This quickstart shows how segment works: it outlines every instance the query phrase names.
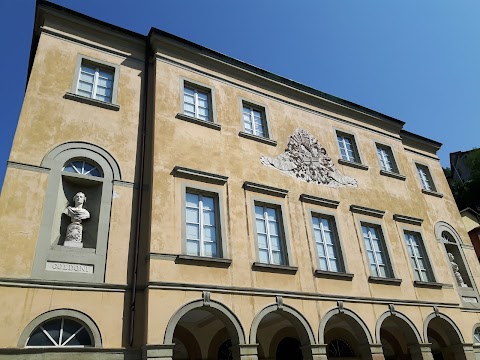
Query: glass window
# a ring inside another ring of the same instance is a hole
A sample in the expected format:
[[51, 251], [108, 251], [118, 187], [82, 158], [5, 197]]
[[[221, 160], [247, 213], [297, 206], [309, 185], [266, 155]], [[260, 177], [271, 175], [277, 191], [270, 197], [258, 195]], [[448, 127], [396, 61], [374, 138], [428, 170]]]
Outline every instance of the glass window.
[[424, 281], [426, 282], [433, 281], [433, 277], [431, 272], [423, 243], [420, 234], [411, 232], [405, 232], [404, 234], [407, 247], [411, 262], [415, 275], [416, 280]]
[[428, 167], [418, 164], [416, 164], [417, 170], [418, 173], [420, 178], [421, 184], [423, 189], [429, 191], [436, 191], [432, 178], [429, 171]]
[[475, 343], [480, 343], [480, 327], [476, 327], [478, 328], [475, 328], [474, 335], [474, 339]]
[[76, 93], [79, 95], [98, 100], [111, 103], [112, 99], [114, 72], [113, 70], [98, 67], [92, 64], [81, 63]]
[[255, 208], [255, 220], [257, 236], [259, 259], [261, 263], [281, 265], [286, 265], [285, 253], [282, 235], [282, 231], [280, 221], [280, 210], [277, 208], [268, 206], [256, 205]]
[[245, 104], [243, 106], [243, 113], [244, 131], [251, 134], [263, 137], [268, 137], [266, 126], [265, 117], [265, 112], [263, 109]]
[[317, 216], [312, 217], [314, 235], [319, 262], [320, 270], [338, 272], [343, 270], [340, 262], [337, 235], [333, 218]]
[[215, 197], [194, 193], [186, 192], [186, 204], [185, 208], [186, 214], [186, 242], [187, 254], [197, 256], [215, 257], [219, 256], [218, 251], [218, 228], [217, 221], [218, 217], [217, 202]]
[[72, 319], [63, 317], [49, 320], [43, 323], [34, 329], [27, 341], [26, 347], [51, 346], [56, 347], [80, 347], [93, 346], [92, 338], [85, 326]]
[[362, 232], [367, 254], [370, 270], [373, 276], [382, 277], [392, 277], [392, 273], [387, 259], [387, 255], [381, 230], [379, 226], [367, 224], [362, 224]]
[[184, 114], [202, 120], [207, 121], [211, 121], [210, 116], [210, 93], [204, 90], [203, 90], [185, 85], [184, 90]]
[[339, 145], [341, 156], [342, 159], [346, 161], [355, 162], [357, 163], [360, 162], [355, 143], [353, 137], [343, 134], [337, 134], [337, 140]]
[[63, 171], [75, 173], [83, 175], [91, 176], [102, 177], [102, 174], [98, 168], [94, 165], [88, 162], [81, 160], [77, 160], [75, 161], [71, 161], [66, 164], [63, 168]]
[[377, 152], [381, 166], [382, 170], [390, 172], [394, 172], [397, 173], [398, 171], [397, 167], [394, 160], [393, 154], [390, 148], [385, 146], [382, 146], [377, 144]]

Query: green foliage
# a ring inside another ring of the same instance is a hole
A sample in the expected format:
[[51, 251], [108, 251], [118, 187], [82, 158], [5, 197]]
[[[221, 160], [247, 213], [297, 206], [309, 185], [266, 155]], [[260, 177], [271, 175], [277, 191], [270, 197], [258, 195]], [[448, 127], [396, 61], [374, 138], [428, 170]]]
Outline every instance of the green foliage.
[[463, 182], [461, 181], [453, 181], [452, 172], [450, 168], [445, 168], [443, 169], [448, 181], [459, 210], [469, 207], [475, 210], [480, 210], [480, 149], [475, 149], [469, 152], [465, 162], [470, 170], [470, 179]]

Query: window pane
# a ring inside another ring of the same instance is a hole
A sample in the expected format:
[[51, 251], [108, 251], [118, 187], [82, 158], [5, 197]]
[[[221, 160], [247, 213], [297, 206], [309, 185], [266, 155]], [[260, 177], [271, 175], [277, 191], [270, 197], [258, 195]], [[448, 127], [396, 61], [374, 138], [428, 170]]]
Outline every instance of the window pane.
[[216, 231], [215, 227], [205, 227], [204, 230], [204, 239], [207, 241], [211, 241], [216, 242]]
[[261, 233], [264, 234], [266, 233], [266, 229], [264, 220], [260, 219], [257, 219], [256, 221], [256, 225], [257, 233]]
[[320, 265], [320, 269], [326, 271], [328, 270], [327, 263], [326, 259], [324, 258], [320, 258], [319, 261]]
[[255, 206], [255, 213], [257, 218], [261, 218], [262, 219], [264, 218], [264, 214], [263, 207], [257, 206]]
[[272, 251], [281, 251], [281, 246], [279, 237], [275, 236], [270, 236], [271, 247]]
[[187, 223], [199, 223], [199, 213], [198, 209], [187, 208], [186, 211], [186, 219]]
[[200, 253], [199, 248], [199, 242], [197, 241], [187, 240], [187, 254], [190, 255], [197, 255], [197, 257]]
[[59, 339], [61, 326], [61, 319], [55, 319], [44, 323], [42, 326], [44, 329], [57, 344], [59, 343]]
[[199, 200], [199, 199], [198, 195], [189, 193], [187, 193], [186, 196], [186, 203], [187, 207], [193, 207], [198, 208]]
[[258, 234], [257, 237], [258, 241], [258, 245], [260, 249], [266, 249], [268, 248], [267, 243], [267, 236], [262, 234]]
[[272, 263], [275, 264], [279, 265], [283, 264], [282, 256], [281, 252], [272, 252]]
[[263, 249], [259, 249], [259, 261], [262, 263], [269, 263], [268, 256], [268, 251]]
[[37, 328], [31, 335], [27, 343], [27, 346], [51, 346], [55, 345], [52, 342], [42, 330], [43, 329]]
[[216, 226], [215, 225], [215, 213], [212, 211], [204, 211], [204, 225]]
[[271, 221], [276, 221], [276, 210], [272, 208], [267, 208], [267, 212], [268, 220]]
[[274, 222], [270, 222], [269, 225], [269, 229], [271, 237], [272, 236], [278, 236], [278, 223]]
[[199, 225], [193, 224], [187, 224], [186, 229], [186, 233], [187, 239], [199, 239]]

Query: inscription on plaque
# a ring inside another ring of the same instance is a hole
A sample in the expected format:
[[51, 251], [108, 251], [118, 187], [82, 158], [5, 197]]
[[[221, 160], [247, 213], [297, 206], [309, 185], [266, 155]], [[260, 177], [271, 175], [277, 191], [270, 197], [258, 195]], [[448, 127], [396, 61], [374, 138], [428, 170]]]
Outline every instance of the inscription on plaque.
[[67, 272], [78, 273], [93, 274], [94, 267], [92, 265], [80, 264], [69, 263], [57, 262], [47, 262], [46, 265], [46, 270], [51, 271]]

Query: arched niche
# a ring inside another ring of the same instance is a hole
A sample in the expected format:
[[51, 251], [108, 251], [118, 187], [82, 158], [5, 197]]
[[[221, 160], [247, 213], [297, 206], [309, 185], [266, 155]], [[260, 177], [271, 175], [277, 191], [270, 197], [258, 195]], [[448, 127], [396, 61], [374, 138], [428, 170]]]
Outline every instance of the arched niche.
[[[53, 322], [51, 320], [56, 320], [67, 319], [84, 327], [89, 336], [91, 341], [87, 346], [98, 348], [102, 347], [102, 340], [100, 332], [96, 324], [90, 317], [83, 313], [72, 309], [58, 309], [46, 312], [33, 319], [24, 329], [19, 337], [18, 348], [29, 347], [33, 345], [27, 345], [32, 334], [44, 324]], [[65, 345], [48, 345], [52, 347], [69, 347], [68, 341], [71, 336], [69, 336], [65, 339], [62, 339], [61, 343], [65, 343]], [[64, 322], [59, 321], [60, 326], [62, 326]]]
[[[59, 145], [46, 154], [41, 165], [50, 169], [43, 209], [42, 221], [37, 244], [35, 258], [32, 273], [33, 278], [65, 281], [98, 282], [104, 282], [106, 253], [110, 222], [110, 215], [113, 187], [113, 180], [121, 180], [121, 174], [117, 162], [107, 151], [93, 144], [81, 142], [70, 142]], [[76, 203], [75, 194], [84, 194], [85, 202]], [[68, 227], [75, 222], [72, 233]], [[72, 206], [74, 210], [66, 210]], [[83, 210], [78, 211], [79, 206]], [[80, 216], [80, 222], [76, 216]]]
[[446, 222], [440, 221], [435, 224], [435, 234], [436, 238], [442, 245], [442, 250], [444, 253], [445, 259], [453, 279], [452, 280], [465, 306], [479, 307], [479, 301], [478, 290], [473, 280], [473, 278], [462, 248], [463, 242], [460, 236], [454, 228]]

